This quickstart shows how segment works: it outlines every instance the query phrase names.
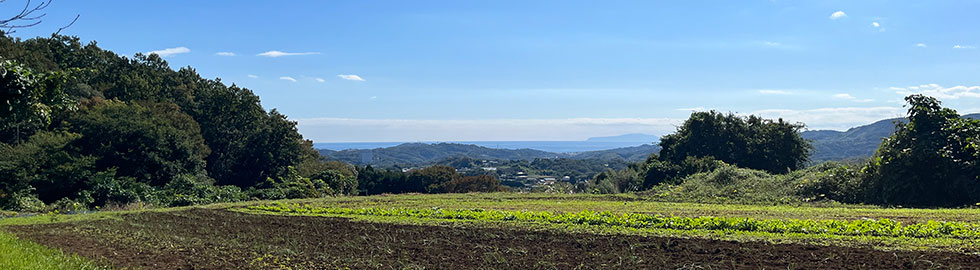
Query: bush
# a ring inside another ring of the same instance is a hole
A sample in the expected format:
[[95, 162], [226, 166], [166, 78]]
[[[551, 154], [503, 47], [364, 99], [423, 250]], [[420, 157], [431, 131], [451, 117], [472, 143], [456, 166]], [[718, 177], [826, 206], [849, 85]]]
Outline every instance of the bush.
[[357, 193], [358, 181], [356, 176], [345, 175], [340, 171], [331, 169], [327, 169], [319, 172], [311, 176], [311, 179], [322, 181], [331, 192], [331, 195], [356, 195]]
[[927, 206], [960, 206], [980, 202], [980, 121], [960, 118], [954, 110], [940, 107], [941, 103], [934, 98], [920, 95], [913, 95], [905, 98], [909, 105], [908, 113], [909, 123], [899, 124], [896, 132], [885, 140], [863, 170], [865, 177], [862, 185], [864, 201], [888, 205]]
[[135, 179], [131, 177], [123, 177], [117, 176], [114, 168], [94, 174], [89, 180], [88, 185], [91, 189], [80, 192], [78, 196], [82, 200], [90, 200], [92, 206], [104, 206], [111, 203], [113, 204], [146, 203], [153, 202], [155, 190], [147, 184], [139, 182]]
[[859, 198], [862, 173], [852, 167], [833, 162], [828, 162], [806, 169], [797, 186], [797, 194], [802, 197], [804, 201], [814, 201], [829, 200], [846, 203], [856, 203], [860, 202]]
[[617, 171], [613, 170], [608, 170], [597, 175], [595, 177], [593, 181], [595, 185], [593, 193], [606, 194], [610, 194], [626, 192], [633, 192], [641, 190], [644, 184], [644, 181], [634, 167], [630, 167], [625, 169]]
[[499, 181], [496, 177], [488, 175], [478, 175], [474, 176], [466, 176], [456, 180], [454, 180], [445, 184], [445, 188], [446, 192], [453, 193], [482, 192], [497, 192], [506, 190], [506, 188], [500, 185]]
[[693, 174], [712, 171], [724, 164], [724, 162], [717, 160], [713, 157], [709, 156], [705, 157], [697, 157], [689, 156], [679, 163], [674, 163], [670, 161], [662, 161], [656, 155], [652, 155], [646, 162], [644, 166], [645, 172], [643, 175], [643, 188], [648, 189], [661, 183], [674, 184], [679, 184], [686, 177]]
[[214, 186], [214, 180], [203, 175], [188, 175], [184, 174], [177, 177], [165, 185], [158, 193], [158, 197], [162, 205], [177, 206], [182, 206], [213, 203], [242, 201], [248, 198], [238, 187], [229, 185], [223, 186]]
[[764, 171], [741, 168], [725, 164], [712, 171], [697, 173], [684, 178], [681, 184], [675, 185], [663, 184], [650, 191], [660, 200], [707, 203], [793, 203], [801, 201], [795, 194], [794, 186], [797, 175], [771, 175]]

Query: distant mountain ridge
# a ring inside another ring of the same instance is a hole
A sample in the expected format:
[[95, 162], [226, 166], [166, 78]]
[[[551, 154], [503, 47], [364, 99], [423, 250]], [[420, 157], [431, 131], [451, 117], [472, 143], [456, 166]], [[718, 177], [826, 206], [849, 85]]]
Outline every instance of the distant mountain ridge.
[[[629, 162], [637, 162], [645, 160], [649, 155], [659, 152], [660, 147], [654, 144], [649, 144], [605, 150], [568, 153], [560, 153], [531, 149], [508, 149], [492, 148], [470, 144], [454, 143], [405, 143], [390, 147], [336, 151], [318, 148], [320, 155], [332, 160], [339, 160], [353, 164], [382, 166], [405, 165], [429, 165], [453, 157], [466, 157], [474, 159], [497, 160], [532, 160], [540, 158], [556, 158], [608, 160], [621, 160]], [[906, 121], [903, 117], [877, 121], [871, 124], [855, 127], [845, 131], [823, 130], [809, 130], [801, 133], [802, 138], [810, 140], [814, 147], [810, 160], [815, 163], [834, 160], [844, 160], [870, 157], [878, 147], [883, 139], [891, 135], [894, 131], [896, 121]], [[627, 134], [618, 136], [590, 138], [588, 141], [594, 142], [608, 140], [612, 142], [624, 142], [619, 140], [641, 140], [655, 143], [659, 138], [649, 139], [654, 135], [640, 134]], [[965, 118], [980, 119], [980, 112], [961, 116]]]
[[[895, 130], [896, 122], [907, 122], [906, 118], [892, 118], [878, 121], [868, 125], [851, 128], [846, 131], [822, 130], [803, 131], [801, 135], [804, 139], [811, 140], [814, 147], [813, 153], [810, 161], [819, 162], [834, 160], [842, 160], [869, 157], [875, 152], [883, 139], [891, 135]], [[961, 116], [964, 118], [980, 119], [980, 113], [976, 113]]]
[[632, 147], [619, 148], [608, 150], [592, 151], [572, 153], [558, 153], [529, 149], [498, 149], [468, 144], [448, 143], [406, 143], [392, 147], [369, 149], [357, 149], [338, 151], [319, 149], [320, 154], [330, 160], [338, 160], [354, 164], [363, 165], [388, 166], [399, 165], [427, 165], [454, 157], [465, 157], [475, 159], [498, 160], [532, 160], [540, 158], [550, 159], [555, 158], [584, 159], [639, 161], [643, 160], [652, 153], [659, 151], [659, 147], [649, 144]]

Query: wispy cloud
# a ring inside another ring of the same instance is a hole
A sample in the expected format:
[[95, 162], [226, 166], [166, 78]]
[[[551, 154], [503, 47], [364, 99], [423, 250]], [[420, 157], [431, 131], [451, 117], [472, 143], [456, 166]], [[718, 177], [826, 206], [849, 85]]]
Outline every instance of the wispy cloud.
[[160, 56], [161, 57], [168, 57], [174, 55], [188, 53], [190, 52], [190, 49], [186, 47], [177, 47], [175, 48], [168, 48], [160, 50], [150, 51], [146, 53], [149, 54], [156, 54]]
[[970, 45], [955, 45], [954, 44], [953, 49], [974, 49], [977, 47]]
[[317, 80], [315, 81], [322, 83], [326, 81], [322, 78], [316, 77], [318, 78], [314, 78], [314, 80]]
[[337, 77], [338, 77], [345, 80], [356, 81], [365, 81], [364, 79], [357, 75], [352, 74], [344, 75], [346, 74], [337, 75]]
[[872, 22], [872, 24], [871, 25], [876, 28], [880, 28], [880, 24], [877, 22]]
[[279, 79], [284, 80], [290, 81], [292, 82], [296, 82], [298, 81], [294, 78], [287, 76], [281, 76], [283, 77], [279, 77]]
[[252, 78], [259, 78], [259, 76], [251, 74], [248, 74], [247, 77]]
[[836, 11], [829, 16], [830, 19], [835, 20], [847, 17], [847, 15], [845, 12], [841, 11]]
[[921, 94], [941, 99], [977, 98], [980, 98], [980, 86], [962, 86], [944, 87], [937, 84], [924, 84], [924, 85], [905, 87], [891, 87], [890, 89], [901, 95], [905, 96], [913, 94]]
[[321, 53], [317, 52], [286, 52], [275, 50], [271, 50], [273, 51], [269, 51], [257, 54], [257, 56], [272, 57], [292, 56], [313, 55], [317, 55]]
[[833, 97], [839, 99], [843, 99], [852, 101], [857, 102], [872, 102], [875, 100], [873, 99], [859, 99], [849, 94], [845, 93], [840, 93], [838, 94], [834, 94]]
[[681, 111], [693, 111], [695, 112], [706, 111], [708, 110], [704, 107], [702, 107], [698, 106], [700, 107], [683, 108], [679, 108], [674, 110]]
[[926, 44], [922, 43], [918, 43], [914, 45], [914, 46], [922, 48], [926, 48], [927, 46]]
[[232, 52], [218, 52], [214, 54], [218, 56], [236, 56], [236, 54]]
[[835, 108], [823, 108], [798, 110], [794, 109], [769, 109], [756, 111], [751, 113], [766, 118], [781, 118], [788, 121], [805, 123], [809, 129], [826, 129], [843, 130], [860, 125], [863, 125], [890, 118], [901, 117], [904, 115], [904, 110], [900, 107], [837, 107]]
[[758, 93], [762, 94], [771, 95], [788, 95], [793, 93], [793, 92], [785, 90], [764, 89], [763, 89], [762, 90], [758, 90]]

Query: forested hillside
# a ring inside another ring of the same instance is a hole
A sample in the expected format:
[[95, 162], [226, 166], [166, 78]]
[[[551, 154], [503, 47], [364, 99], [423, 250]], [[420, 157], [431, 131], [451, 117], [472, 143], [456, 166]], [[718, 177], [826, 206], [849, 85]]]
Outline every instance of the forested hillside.
[[648, 144], [634, 147], [629, 147], [606, 150], [571, 153], [558, 153], [529, 149], [499, 149], [467, 144], [449, 143], [405, 143], [398, 146], [372, 149], [335, 151], [324, 149], [318, 150], [321, 155], [330, 160], [335, 160], [358, 165], [370, 165], [386, 167], [397, 165], [402, 166], [421, 166], [434, 164], [447, 158], [462, 157], [474, 159], [501, 160], [526, 160], [564, 158], [581, 160], [588, 159], [611, 161], [623, 161], [634, 162], [641, 161], [659, 150], [658, 146]]
[[97, 206], [110, 202], [123, 203], [138, 201], [205, 200], [216, 196], [225, 201], [239, 195], [235, 190], [276, 186], [266, 180], [287, 178], [296, 167], [307, 177], [325, 169], [310, 164], [317, 163], [317, 153], [297, 131], [295, 123], [274, 109], [266, 110], [252, 91], [214, 79], [203, 78], [190, 66], [174, 71], [160, 56], [138, 54], [130, 58], [102, 49], [94, 42], [83, 44], [78, 38], [65, 36], [23, 40], [0, 35], [0, 82], [3, 86], [0, 127], [0, 206], [11, 209], [26, 209], [52, 203]]

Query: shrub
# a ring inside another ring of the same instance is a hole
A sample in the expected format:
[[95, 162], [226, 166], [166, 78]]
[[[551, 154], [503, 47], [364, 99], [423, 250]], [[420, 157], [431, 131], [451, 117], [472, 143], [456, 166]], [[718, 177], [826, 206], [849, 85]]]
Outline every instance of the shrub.
[[771, 175], [764, 171], [741, 168], [725, 164], [712, 171], [693, 174], [687, 177], [678, 185], [662, 185], [652, 190], [658, 199], [670, 201], [677, 201], [711, 203], [726, 203], [730, 202], [743, 203], [777, 203], [800, 202], [799, 198], [795, 196], [794, 188], [795, 180], [795, 175]]
[[804, 201], [811, 201], [830, 200], [838, 202], [851, 203], [859, 203], [860, 183], [862, 175], [860, 171], [851, 166], [848, 166], [833, 162], [827, 162], [807, 169], [800, 178], [799, 184], [797, 184], [797, 194], [802, 197]]
[[169, 182], [158, 192], [158, 196], [161, 200], [161, 204], [172, 206], [182, 206], [223, 202], [232, 202], [246, 200], [247, 196], [236, 186], [227, 185], [225, 186], [214, 186], [214, 180], [203, 175], [189, 175], [185, 174], [177, 177]]
[[478, 175], [474, 176], [466, 176], [456, 180], [451, 181], [445, 184], [445, 188], [446, 192], [453, 193], [482, 192], [497, 192], [506, 190], [506, 188], [500, 185], [499, 181], [496, 177], [488, 175]]
[[110, 203], [117, 204], [125, 204], [141, 202], [153, 202], [154, 197], [153, 194], [155, 190], [147, 184], [139, 182], [135, 179], [131, 177], [123, 177], [117, 176], [114, 168], [94, 174], [89, 180], [89, 190], [82, 191], [78, 197], [90, 197], [92, 206], [103, 206]]
[[913, 95], [905, 98], [909, 105], [908, 113], [909, 123], [899, 124], [896, 132], [885, 140], [863, 170], [865, 177], [862, 186], [865, 200], [869, 202], [890, 205], [929, 206], [960, 206], [980, 202], [980, 121], [960, 118], [954, 110], [941, 107], [941, 103], [934, 98], [920, 95]]

